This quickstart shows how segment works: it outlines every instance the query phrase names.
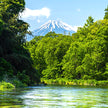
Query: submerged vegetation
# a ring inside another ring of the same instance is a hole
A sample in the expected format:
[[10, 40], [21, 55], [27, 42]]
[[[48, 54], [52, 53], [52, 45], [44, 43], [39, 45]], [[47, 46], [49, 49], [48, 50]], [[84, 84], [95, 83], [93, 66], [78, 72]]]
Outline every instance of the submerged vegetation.
[[[1, 0], [0, 5], [0, 61], [0, 81], [4, 80], [5, 81], [13, 83], [15, 86], [32, 85], [40, 82], [40, 78], [43, 78], [45, 82], [53, 82], [58, 81], [58, 84], [63, 82], [70, 85], [75, 83], [75, 82], [82, 85], [88, 84], [97, 85], [108, 85], [108, 81], [107, 83], [108, 77], [108, 6], [105, 10], [105, 15], [103, 20], [99, 20], [95, 22], [94, 23], [94, 19], [90, 16], [87, 20], [83, 27], [80, 27], [76, 33], [72, 34], [72, 36], [67, 35], [57, 34], [54, 32], [50, 32], [44, 36], [37, 36], [29, 42], [26, 42], [25, 38], [27, 33], [31, 33], [28, 30], [29, 25], [25, 22], [19, 18], [19, 13], [20, 13], [24, 10], [25, 6], [25, 1], [23, 0]], [[67, 78], [67, 81], [63, 80]], [[1, 88], [3, 87], [1, 83]]]

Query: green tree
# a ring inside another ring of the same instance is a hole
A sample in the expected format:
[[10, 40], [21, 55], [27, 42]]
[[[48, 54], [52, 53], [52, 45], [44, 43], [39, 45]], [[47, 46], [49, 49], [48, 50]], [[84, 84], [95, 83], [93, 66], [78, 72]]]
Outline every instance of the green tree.
[[[66, 53], [66, 52], [68, 49], [70, 45], [72, 38], [70, 36], [66, 36], [59, 34], [57, 34], [53, 32], [49, 32], [49, 33], [45, 35], [46, 36], [41, 38], [39, 37], [35, 37], [34, 39], [27, 43], [28, 44], [27, 48], [28, 48], [31, 54], [32, 60], [34, 61], [34, 65], [41, 75], [41, 72], [43, 76], [48, 78], [50, 78], [48, 77], [52, 75], [54, 79], [55, 78], [62, 76], [62, 66], [61, 64], [63, 57]], [[53, 75], [54, 73], [54, 77]], [[38, 39], [40, 40], [37, 40]]]
[[104, 19], [108, 19], [108, 5], [107, 8], [103, 11], [105, 11], [105, 14]]
[[43, 77], [47, 79], [65, 78], [70, 79], [87, 79], [106, 80], [107, 78], [108, 71], [107, 73], [108, 64], [108, 19], [100, 20], [94, 22], [94, 20], [90, 15], [83, 27], [79, 28], [77, 32], [71, 35], [73, 37], [60, 34], [57, 34], [53, 32], [50, 32], [43, 37], [36, 37], [31, 41], [27, 43], [27, 49], [29, 49], [34, 65], [41, 75]]
[[85, 24], [84, 27], [88, 27], [91, 26], [94, 22], [94, 20], [91, 15], [90, 17], [89, 15], [88, 19], [87, 19]]
[[[6, 61], [8, 65], [9, 63], [12, 68], [12, 72], [9, 73], [12, 73], [12, 77], [17, 76], [17, 78], [18, 78], [23, 81], [23, 79], [21, 79], [21, 75], [25, 76], [29, 79], [31, 79], [27, 82], [26, 83], [28, 84], [39, 81], [39, 75], [37, 71], [33, 68], [33, 63], [29, 53], [28, 50], [24, 49], [26, 32], [27, 33], [28, 33], [27, 28], [28, 30], [29, 25], [25, 22], [24, 21], [19, 19], [19, 13], [20, 13], [24, 10], [25, 6], [25, 1], [23, 0], [1, 0], [0, 5], [0, 57]], [[4, 68], [3, 69], [4, 65], [5, 64], [1, 63], [0, 68], [1, 69], [8, 70], [8, 66]], [[6, 72], [1, 72], [2, 76], [6, 74]], [[18, 76], [16, 75], [19, 74]], [[8, 71], [7, 72], [8, 74]]]

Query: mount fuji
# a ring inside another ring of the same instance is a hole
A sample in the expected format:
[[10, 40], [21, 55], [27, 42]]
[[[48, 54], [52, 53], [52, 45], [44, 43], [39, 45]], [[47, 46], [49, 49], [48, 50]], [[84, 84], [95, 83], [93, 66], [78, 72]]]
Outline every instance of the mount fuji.
[[75, 31], [73, 27], [61, 21], [51, 20], [49, 20], [49, 21], [42, 25], [37, 29], [32, 32], [32, 35], [27, 35], [27, 41], [28, 41], [32, 40], [34, 36], [44, 36], [49, 32], [55, 32], [57, 34], [72, 35], [70, 34], [75, 33]]
[[44, 36], [49, 32], [54, 32], [58, 34], [63, 34], [67, 35], [70, 34], [75, 33], [75, 32], [72, 27], [72, 26], [69, 25], [61, 21], [51, 20], [50, 20], [44, 24], [37, 29], [33, 31], [33, 35], [36, 36]]

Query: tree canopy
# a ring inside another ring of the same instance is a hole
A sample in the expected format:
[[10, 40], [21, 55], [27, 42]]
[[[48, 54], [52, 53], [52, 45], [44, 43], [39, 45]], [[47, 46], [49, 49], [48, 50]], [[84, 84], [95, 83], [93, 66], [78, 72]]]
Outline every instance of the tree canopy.
[[15, 78], [26, 84], [34, 83], [39, 81], [39, 75], [37, 71], [33, 67], [33, 63], [29, 53], [28, 50], [24, 49], [25, 41], [25, 37], [27, 32], [28, 34], [27, 28], [28, 30], [29, 25], [25, 22], [24, 21], [19, 19], [19, 13], [23, 11], [25, 7], [25, 1], [23, 0], [1, 0], [0, 5], [0, 76], [0, 80], [3, 80], [4, 76], [9, 76], [7, 77], [12, 78], [17, 77]]
[[[108, 76], [107, 68], [108, 60], [108, 56], [107, 58], [108, 52], [108, 19], [100, 20], [94, 22], [92, 17], [91, 16], [85, 21], [87, 21], [82, 28], [79, 28], [78, 31], [70, 36], [63, 35], [54, 33], [55, 32], [50, 32], [43, 37], [35, 37], [34, 39], [27, 43], [27, 49], [29, 49], [33, 62], [34, 60], [34, 65], [36, 68], [40, 73], [43, 78], [50, 79], [62, 78], [73, 79], [90, 79], [103, 80], [107, 80], [108, 78], [105, 76]], [[38, 42], [37, 40], [38, 38]]]
[[24, 10], [25, 6], [25, 1], [23, 0], [1, 0], [0, 5], [0, 81], [4, 79], [4, 77], [6, 77], [16, 79], [26, 84], [32, 84], [40, 81], [40, 77], [43, 78], [41, 77], [48, 79], [65, 78], [70, 79], [89, 79], [104, 80], [108, 80], [108, 25], [108, 6], [105, 10], [105, 15], [103, 20], [99, 20], [95, 22], [93, 18], [89, 16], [84, 25], [85, 26], [79, 28], [76, 33], [73, 33], [72, 36], [68, 35], [57, 34], [54, 32], [50, 32], [48, 33], [44, 36], [35, 36], [30, 42], [26, 42], [25, 38], [27, 33], [29, 33], [28, 30], [29, 24], [20, 19], [20, 13]]
[[105, 10], [105, 14], [104, 19], [108, 19], [108, 5], [107, 8]]

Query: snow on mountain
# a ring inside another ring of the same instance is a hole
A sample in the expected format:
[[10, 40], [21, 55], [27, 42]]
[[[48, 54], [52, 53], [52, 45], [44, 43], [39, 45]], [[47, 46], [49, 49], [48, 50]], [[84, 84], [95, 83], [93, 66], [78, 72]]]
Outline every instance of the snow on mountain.
[[53, 33], [53, 31], [58, 34], [67, 34], [71, 33], [69, 34], [75, 33], [75, 32], [71, 26], [61, 21], [50, 20], [44, 24], [37, 29], [33, 31], [33, 35], [36, 36], [43, 36], [47, 34], [47, 33], [52, 31]]

